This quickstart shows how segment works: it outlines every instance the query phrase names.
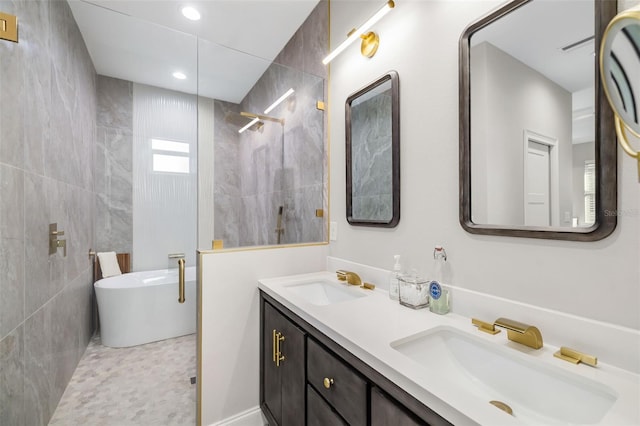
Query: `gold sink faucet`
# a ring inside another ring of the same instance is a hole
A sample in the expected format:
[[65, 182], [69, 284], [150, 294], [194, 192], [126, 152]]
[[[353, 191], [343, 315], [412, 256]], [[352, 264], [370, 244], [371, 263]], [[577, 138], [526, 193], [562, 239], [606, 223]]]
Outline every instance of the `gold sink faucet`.
[[543, 347], [543, 341], [542, 336], [538, 328], [534, 326], [525, 324], [520, 322], [505, 318], [498, 318], [494, 323], [494, 327], [499, 327], [507, 329], [508, 339], [515, 342], [525, 345], [534, 349], [539, 349]]
[[338, 270], [336, 272], [338, 280], [342, 281], [346, 281], [348, 284], [353, 285], [358, 285], [358, 286], [362, 285], [362, 282], [360, 277], [354, 272], [347, 271], [343, 270]]

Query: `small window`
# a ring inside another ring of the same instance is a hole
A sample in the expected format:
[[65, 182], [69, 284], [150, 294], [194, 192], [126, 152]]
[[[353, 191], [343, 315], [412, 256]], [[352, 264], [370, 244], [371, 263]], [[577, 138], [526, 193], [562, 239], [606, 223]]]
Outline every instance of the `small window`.
[[190, 153], [190, 147], [188, 143], [171, 141], [158, 139], [152, 139], [152, 150], [167, 151], [183, 153]]
[[153, 172], [162, 172], [188, 174], [190, 171], [190, 157], [189, 159], [190, 146], [188, 143], [157, 139], [151, 139], [151, 146], [153, 153]]
[[584, 176], [584, 196], [585, 218], [585, 224], [592, 225], [595, 223], [596, 212], [595, 199], [595, 162], [591, 160], [589, 161], [585, 161]]

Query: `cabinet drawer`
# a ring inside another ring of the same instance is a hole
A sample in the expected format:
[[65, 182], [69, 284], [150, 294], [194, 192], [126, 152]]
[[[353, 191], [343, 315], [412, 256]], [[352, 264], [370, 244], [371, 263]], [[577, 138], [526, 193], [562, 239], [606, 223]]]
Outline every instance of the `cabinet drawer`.
[[307, 426], [348, 426], [342, 419], [318, 394], [311, 385], [307, 385]]
[[[319, 394], [323, 396], [338, 413], [352, 426], [365, 425], [367, 421], [367, 383], [356, 373], [333, 354], [327, 351], [312, 339], [308, 339], [307, 352], [307, 380], [316, 390]], [[329, 387], [325, 387], [325, 379], [332, 382], [326, 383]]]
[[400, 426], [423, 426], [427, 424], [418, 420], [414, 415], [410, 414], [396, 402], [390, 399], [378, 389], [374, 387], [371, 390], [371, 426], [385, 426], [389, 425]]

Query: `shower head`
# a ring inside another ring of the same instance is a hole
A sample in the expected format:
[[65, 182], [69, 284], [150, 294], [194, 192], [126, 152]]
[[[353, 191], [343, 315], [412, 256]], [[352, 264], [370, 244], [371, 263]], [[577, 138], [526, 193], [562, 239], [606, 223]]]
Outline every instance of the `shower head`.
[[241, 116], [254, 119], [257, 118], [264, 121], [268, 121], [280, 123], [282, 125], [284, 125], [285, 120], [282, 118], [278, 118], [270, 116], [260, 114], [256, 114], [242, 111], [240, 114]]
[[[235, 127], [241, 128], [248, 124], [247, 121], [247, 117], [235, 112], [227, 112], [224, 118], [225, 122]], [[255, 131], [262, 131], [264, 124], [261, 120], [257, 122], [246, 130]]]

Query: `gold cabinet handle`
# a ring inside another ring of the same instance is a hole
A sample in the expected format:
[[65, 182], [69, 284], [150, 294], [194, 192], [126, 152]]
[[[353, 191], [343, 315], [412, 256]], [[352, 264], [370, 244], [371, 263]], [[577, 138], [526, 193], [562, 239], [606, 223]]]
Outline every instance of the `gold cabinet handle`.
[[282, 355], [280, 347], [280, 342], [284, 341], [285, 337], [279, 332], [277, 332], [276, 335], [276, 356], [275, 360], [276, 362], [276, 366], [279, 367], [281, 362], [285, 360], [285, 356], [283, 355]]
[[276, 351], [277, 344], [276, 329], [273, 329], [272, 332], [272, 360], [275, 364], [277, 355], [277, 349]]
[[185, 260], [182, 258], [178, 260], [179, 272], [179, 295], [178, 302], [182, 304], [183, 303], [185, 302]]
[[334, 379], [332, 378], [327, 378], [325, 377], [323, 381], [323, 384], [326, 389], [329, 389], [334, 383]]

